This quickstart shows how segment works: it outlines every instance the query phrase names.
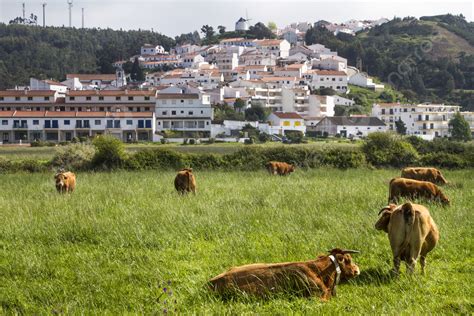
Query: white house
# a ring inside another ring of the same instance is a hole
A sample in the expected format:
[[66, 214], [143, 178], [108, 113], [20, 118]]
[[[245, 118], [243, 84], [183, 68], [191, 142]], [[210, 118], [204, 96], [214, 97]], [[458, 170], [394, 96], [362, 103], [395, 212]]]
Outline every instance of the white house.
[[159, 45], [144, 44], [141, 48], [141, 52], [140, 50], [141, 55], [153, 55], [162, 54], [166, 53], [166, 52], [163, 46]]
[[384, 89], [384, 85], [382, 84], [378, 84], [374, 83], [372, 78], [370, 78], [367, 74], [360, 72], [357, 73], [349, 77], [349, 79], [348, 83], [351, 84], [362, 87], [372, 89], [378, 91], [378, 90], [382, 90]]
[[53, 110], [56, 105], [59, 104], [64, 103], [64, 95], [62, 95], [58, 92], [53, 90], [5, 90], [0, 92], [0, 111], [5, 111], [18, 110], [29, 111], [33, 110], [38, 111]]
[[275, 56], [284, 58], [289, 56], [289, 51], [291, 46], [289, 42], [283, 39], [284, 40], [274, 39], [263, 39], [261, 40], [255, 40], [256, 46], [261, 52], [269, 54], [274, 54]]
[[198, 65], [204, 62], [206, 62], [205, 61], [204, 57], [197, 53], [191, 53], [183, 56], [182, 55], [182, 59], [181, 66], [184, 68], [196, 68], [196, 65]]
[[307, 71], [304, 75], [305, 81], [312, 89], [330, 88], [336, 91], [343, 92], [347, 92], [347, 75], [344, 71], [321, 70], [316, 70], [312, 69]]
[[325, 70], [331, 70], [347, 72], [347, 59], [343, 58], [339, 56], [326, 56], [325, 58], [319, 59], [314, 59], [312, 62], [313, 68], [315, 68]]
[[156, 101], [156, 125], [157, 131], [169, 131], [178, 132], [183, 137], [210, 137], [211, 133], [211, 122], [213, 118], [213, 110], [211, 106], [209, 95], [198, 93], [192, 93], [188, 89], [184, 89], [176, 87], [171, 87], [157, 92]]
[[293, 112], [273, 112], [266, 118], [269, 123], [270, 127], [268, 134], [275, 134], [284, 135], [288, 131], [300, 131], [305, 134], [306, 128], [304, 118], [297, 113]]
[[356, 105], [355, 104], [355, 101], [351, 99], [345, 98], [337, 95], [333, 95], [335, 105], [352, 106]]
[[366, 136], [373, 132], [383, 132], [388, 130], [386, 124], [376, 117], [345, 117], [339, 116], [337, 117], [323, 117], [320, 122], [313, 126], [308, 126], [307, 129], [308, 132], [318, 133], [322, 135], [334, 136], [339, 135], [342, 137], [350, 137], [348, 138]]
[[30, 84], [29, 86], [31, 90], [53, 90], [63, 94], [67, 92], [68, 88], [67, 85], [51, 80], [45, 79], [47, 80], [39, 80], [35, 78], [30, 78]]

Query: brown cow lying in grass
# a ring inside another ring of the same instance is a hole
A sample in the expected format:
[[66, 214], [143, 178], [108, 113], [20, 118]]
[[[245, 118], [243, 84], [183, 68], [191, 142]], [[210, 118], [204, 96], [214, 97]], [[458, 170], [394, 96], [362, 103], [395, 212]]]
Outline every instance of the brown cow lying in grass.
[[418, 204], [407, 203], [398, 206], [391, 204], [380, 211], [381, 216], [375, 225], [375, 229], [386, 231], [388, 235], [393, 254], [394, 268], [394, 272], [398, 274], [401, 260], [406, 262], [408, 272], [413, 273], [418, 257], [420, 257], [421, 271], [423, 275], [426, 262], [426, 256], [436, 245], [439, 239], [439, 231], [427, 208]]
[[267, 163], [266, 167], [269, 173], [273, 175], [277, 175], [277, 174], [281, 176], [287, 175], [295, 171], [295, 166], [284, 162], [282, 162], [271, 161]]
[[406, 168], [402, 169], [401, 176], [402, 178], [406, 178], [411, 179], [422, 181], [428, 181], [437, 184], [447, 184], [448, 182], [443, 176], [441, 172], [438, 169], [434, 168], [410, 167], [412, 168]]
[[70, 172], [59, 172], [54, 175], [56, 190], [60, 193], [64, 193], [73, 192], [75, 188], [76, 184], [76, 177], [74, 173]]
[[389, 190], [389, 197], [388, 202], [391, 203], [393, 202], [396, 203], [400, 197], [415, 198], [425, 198], [429, 200], [435, 200], [439, 201], [444, 204], [450, 204], [448, 197], [444, 194], [438, 186], [430, 182], [401, 178], [395, 178], [390, 181]]
[[230, 294], [241, 291], [252, 295], [261, 296], [266, 296], [272, 293], [285, 292], [300, 295], [309, 296], [319, 292], [321, 300], [326, 301], [333, 295], [335, 295], [336, 286], [341, 278], [347, 279], [352, 278], [360, 274], [358, 266], [352, 262], [351, 253], [355, 253], [358, 251], [350, 250], [342, 250], [337, 248], [330, 251], [330, 255], [321, 255], [315, 260], [300, 262], [292, 262], [269, 264], [251, 264], [232, 268], [225, 272], [211, 279], [210, 284], [211, 289], [221, 294]]
[[195, 195], [196, 191], [196, 181], [194, 176], [192, 172], [192, 168], [185, 168], [180, 170], [176, 176], [174, 181], [175, 189], [181, 194], [185, 194], [189, 192], [193, 192]]

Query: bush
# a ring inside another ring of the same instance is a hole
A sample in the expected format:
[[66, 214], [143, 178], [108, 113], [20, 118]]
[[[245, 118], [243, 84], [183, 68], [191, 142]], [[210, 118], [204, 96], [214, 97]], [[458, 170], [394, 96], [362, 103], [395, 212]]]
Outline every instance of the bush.
[[414, 164], [418, 161], [419, 155], [413, 146], [409, 143], [405, 141], [400, 137], [391, 133], [377, 132], [368, 135], [362, 146], [362, 149], [366, 156], [367, 161], [374, 166], [401, 167]]
[[60, 167], [66, 170], [86, 170], [90, 168], [96, 152], [94, 146], [86, 144], [78, 143], [74, 143], [69, 145], [65, 146], [58, 147], [54, 156], [51, 162], [54, 167], [58, 168]]
[[261, 132], [258, 136], [258, 138], [259, 142], [263, 143], [267, 143], [266, 142], [271, 140], [271, 136], [269, 134]]
[[366, 161], [364, 153], [360, 151], [356, 150], [337, 149], [333, 148], [335, 149], [330, 149], [324, 152], [322, 156], [322, 164], [327, 165], [337, 168], [341, 169], [358, 168], [366, 166]]
[[57, 145], [55, 142], [43, 141], [34, 141], [30, 143], [31, 148], [32, 147], [53, 147]]
[[297, 144], [302, 143], [304, 135], [303, 132], [299, 131], [286, 131], [285, 134], [290, 143]]
[[190, 139], [189, 142], [190, 145], [192, 145], [196, 144], [196, 140], [194, 139]]
[[183, 143], [181, 144], [186, 145], [188, 144], [188, 139], [186, 138], [184, 140], [183, 138]]
[[164, 138], [161, 138], [160, 140], [161, 144], [165, 144], [169, 143], [168, 139]]
[[423, 155], [421, 159], [422, 165], [429, 166], [444, 168], [453, 168], [451, 169], [459, 168], [463, 168], [467, 166], [467, 161], [463, 160], [461, 156], [448, 153], [439, 152], [435, 153], [430, 153]]
[[102, 135], [97, 137], [93, 140], [93, 144], [96, 150], [95, 154], [93, 158], [92, 163], [95, 168], [102, 169], [114, 169], [123, 166], [126, 156], [124, 145], [120, 140], [112, 136], [108, 135]]
[[37, 160], [29, 159], [27, 160], [23, 160], [18, 162], [14, 162], [18, 165], [13, 169], [24, 171], [31, 172], [43, 172], [47, 171], [49, 166], [47, 162], [42, 162]]
[[255, 142], [253, 137], [250, 137], [244, 140], [244, 144], [251, 145], [249, 144], [254, 144], [254, 142]]
[[128, 163], [127, 168], [137, 170], [150, 169], [179, 169], [185, 166], [185, 155], [169, 149], [155, 148], [157, 149], [145, 149], [137, 152], [126, 162]]

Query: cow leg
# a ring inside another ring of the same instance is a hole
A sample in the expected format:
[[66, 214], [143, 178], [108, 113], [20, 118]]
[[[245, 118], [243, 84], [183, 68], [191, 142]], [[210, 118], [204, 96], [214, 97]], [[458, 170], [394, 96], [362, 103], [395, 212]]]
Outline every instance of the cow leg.
[[422, 256], [420, 257], [421, 271], [422, 276], [424, 273], [424, 271], [426, 263], [426, 257], [424, 256]]
[[393, 272], [397, 277], [399, 274], [400, 265], [401, 261], [399, 255], [398, 257], [394, 257], [393, 262], [394, 265]]

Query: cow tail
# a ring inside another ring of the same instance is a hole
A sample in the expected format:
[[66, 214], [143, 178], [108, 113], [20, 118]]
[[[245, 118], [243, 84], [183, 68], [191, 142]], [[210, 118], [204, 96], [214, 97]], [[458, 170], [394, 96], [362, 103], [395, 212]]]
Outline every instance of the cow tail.
[[407, 247], [409, 242], [410, 236], [412, 232], [415, 220], [415, 210], [413, 209], [413, 205], [409, 202], [407, 203], [406, 203], [402, 206], [402, 210], [405, 223], [405, 227], [407, 228], [405, 234], [405, 238], [401, 248], [403, 250]]

